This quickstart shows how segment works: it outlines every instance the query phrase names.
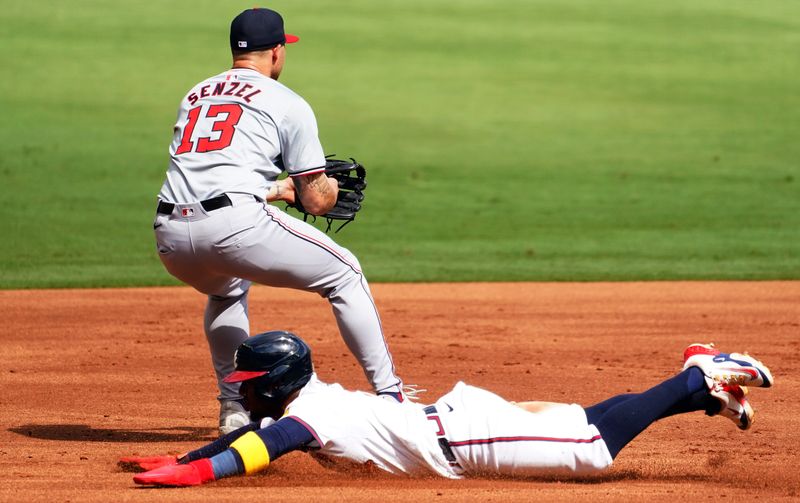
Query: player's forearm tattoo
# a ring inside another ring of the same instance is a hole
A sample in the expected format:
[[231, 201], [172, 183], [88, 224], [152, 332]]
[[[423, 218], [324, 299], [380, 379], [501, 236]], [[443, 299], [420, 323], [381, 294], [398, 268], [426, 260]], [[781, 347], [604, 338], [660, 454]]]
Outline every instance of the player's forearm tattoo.
[[330, 191], [330, 186], [328, 182], [327, 176], [323, 175], [314, 179], [312, 183], [313, 183], [315, 190], [322, 195], [327, 195]]
[[313, 177], [301, 177], [300, 183], [297, 187], [303, 192], [309, 188], [321, 195], [325, 196], [330, 193], [331, 189], [329, 184], [325, 175]]

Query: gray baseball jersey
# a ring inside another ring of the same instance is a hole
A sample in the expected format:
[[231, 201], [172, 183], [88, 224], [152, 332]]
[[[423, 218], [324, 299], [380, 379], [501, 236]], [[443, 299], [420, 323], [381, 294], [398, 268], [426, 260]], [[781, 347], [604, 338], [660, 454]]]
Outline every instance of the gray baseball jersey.
[[314, 227], [262, 201], [267, 190], [283, 170], [297, 177], [323, 171], [325, 162], [314, 115], [308, 104], [285, 86], [251, 69], [232, 69], [193, 86], [181, 102], [170, 151], [169, 169], [161, 190], [154, 227], [160, 260], [171, 274], [208, 296], [204, 325], [223, 403], [238, 399], [238, 384], [223, 383], [222, 379], [233, 370], [233, 354], [250, 332], [246, 295], [252, 282], [315, 292], [330, 301], [341, 335], [360, 363], [376, 392], [401, 392], [402, 384], [395, 371], [383, 334], [380, 319], [357, 257]]
[[159, 195], [160, 200], [183, 203], [205, 200], [229, 192], [246, 193], [263, 198], [270, 186], [284, 170], [293, 176], [314, 173], [326, 164], [318, 134], [316, 120], [310, 107], [300, 96], [278, 82], [251, 69], [231, 69], [195, 85], [181, 102], [170, 148], [170, 160], [166, 178]]

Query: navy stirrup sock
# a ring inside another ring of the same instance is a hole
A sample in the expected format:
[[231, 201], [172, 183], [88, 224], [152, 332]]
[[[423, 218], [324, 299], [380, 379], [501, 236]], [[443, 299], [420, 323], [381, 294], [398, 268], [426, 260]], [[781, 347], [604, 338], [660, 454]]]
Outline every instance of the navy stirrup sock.
[[[720, 402], [708, 393], [707, 389], [704, 386], [701, 390], [694, 393], [689, 397], [677, 403], [671, 407], [660, 416], [658, 420], [678, 414], [704, 410], [707, 415], [711, 416], [715, 415], [719, 412]], [[605, 413], [612, 407], [622, 402], [641, 396], [637, 393], [617, 395], [592, 406], [585, 408], [587, 419], [589, 424], [596, 424]]]
[[619, 451], [652, 423], [663, 417], [679, 413], [697, 410], [706, 410], [708, 395], [703, 374], [698, 368], [692, 367], [640, 394], [626, 395], [619, 395], [596, 405], [585, 409], [589, 423], [596, 426], [607, 446], [612, 457], [615, 458]]
[[640, 393], [632, 393], [630, 394], [625, 394], [617, 395], [592, 406], [585, 408], [588, 424], [596, 424], [608, 410], [617, 405], [631, 399], [638, 397]]
[[719, 411], [721, 406], [720, 401], [711, 395], [705, 387], [703, 389], [694, 393], [689, 397], [675, 404], [662, 414], [658, 419], [662, 419], [674, 415], [698, 411], [703, 411], [710, 416], [716, 415]]

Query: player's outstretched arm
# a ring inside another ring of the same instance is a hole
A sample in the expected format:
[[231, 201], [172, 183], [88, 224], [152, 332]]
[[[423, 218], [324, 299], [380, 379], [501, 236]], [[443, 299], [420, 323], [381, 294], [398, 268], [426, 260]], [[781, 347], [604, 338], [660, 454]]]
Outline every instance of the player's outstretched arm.
[[[265, 428], [245, 433], [231, 443], [229, 448], [215, 455], [192, 460], [188, 462], [163, 466], [134, 476], [134, 480], [137, 484], [170, 487], [181, 487], [198, 485], [234, 475], [249, 474], [263, 470], [273, 461], [283, 454], [303, 447], [315, 440], [312, 433], [300, 422], [290, 417], [286, 417]], [[201, 450], [191, 452], [197, 453]]]
[[125, 471], [147, 471], [166, 466], [180, 464], [186, 464], [192, 461], [213, 456], [227, 449], [237, 439], [248, 432], [257, 430], [259, 425], [256, 423], [251, 423], [223, 436], [199, 449], [180, 455], [135, 456], [122, 457], [117, 464]]
[[156, 456], [129, 456], [121, 458], [118, 462], [118, 465], [125, 471], [147, 471], [166, 466], [177, 464], [180, 457], [180, 455], [158, 455]]

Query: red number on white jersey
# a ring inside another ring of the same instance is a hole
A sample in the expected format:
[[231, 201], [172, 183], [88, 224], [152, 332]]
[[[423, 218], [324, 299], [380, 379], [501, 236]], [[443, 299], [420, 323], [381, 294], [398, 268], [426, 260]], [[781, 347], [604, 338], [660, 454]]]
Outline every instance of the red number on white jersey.
[[[230, 145], [238, 123], [242, 114], [242, 107], [238, 104], [220, 104], [209, 106], [204, 117], [213, 120], [212, 131], [220, 133], [219, 139], [213, 140], [209, 137], [201, 137], [197, 139], [197, 146], [195, 151], [200, 153], [221, 150]], [[188, 114], [188, 121], [185, 127], [181, 142], [175, 153], [177, 155], [192, 151], [195, 145], [191, 138], [203, 106], [199, 106], [190, 110]], [[216, 118], [221, 114], [226, 114], [224, 118]]]

